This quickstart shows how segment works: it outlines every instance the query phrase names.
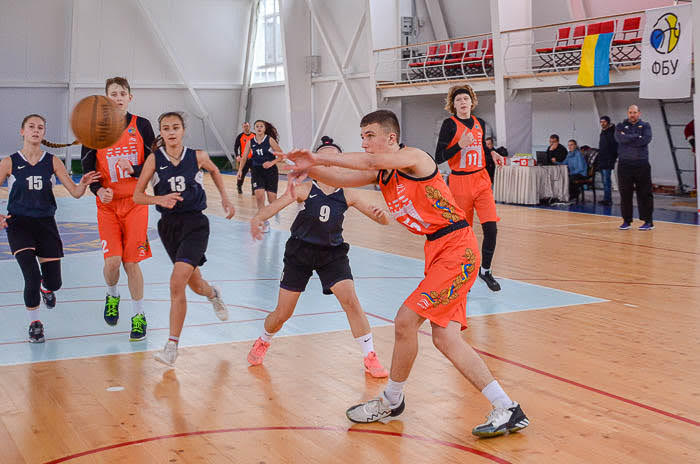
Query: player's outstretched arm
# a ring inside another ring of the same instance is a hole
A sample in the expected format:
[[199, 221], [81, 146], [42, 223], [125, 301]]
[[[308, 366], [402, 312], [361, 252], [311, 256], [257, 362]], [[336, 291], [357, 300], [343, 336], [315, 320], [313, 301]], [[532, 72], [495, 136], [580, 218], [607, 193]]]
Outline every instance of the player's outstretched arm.
[[222, 176], [217, 166], [213, 162], [206, 151], [201, 150], [197, 150], [196, 154], [197, 156], [198, 166], [207, 170], [210, 174], [220, 194], [223, 208], [227, 214], [225, 218], [230, 219], [235, 215], [235, 208], [229, 199], [226, 192]]
[[148, 183], [152, 178], [155, 172], [155, 155], [149, 155], [144, 163], [142, 171], [135, 188], [133, 199], [135, 203], [147, 205], [158, 205], [169, 209], [173, 208], [178, 201], [182, 201], [182, 198], [179, 193], [175, 192], [166, 195], [158, 196], [154, 196], [146, 194], [145, 191]]
[[12, 169], [12, 160], [9, 156], [0, 160], [0, 185], [4, 183], [7, 178], [11, 175]]
[[254, 239], [261, 239], [263, 234], [262, 229], [264, 222], [294, 202], [302, 202], [307, 199], [311, 188], [311, 183], [309, 182], [292, 189], [292, 181], [289, 181], [287, 189], [284, 194], [258, 211], [254, 217], [250, 220], [251, 228], [251, 234]]
[[344, 190], [346, 200], [349, 206], [353, 207], [374, 221], [382, 225], [388, 225], [390, 222], [390, 217], [388, 211], [381, 207], [372, 204], [364, 200], [358, 192], [350, 190]]
[[88, 172], [82, 176], [78, 184], [75, 184], [67, 171], [65, 166], [61, 160], [54, 156], [53, 159], [53, 163], [54, 173], [59, 180], [72, 197], [77, 198], [82, 197], [89, 185], [101, 176], [99, 172], [94, 171]]

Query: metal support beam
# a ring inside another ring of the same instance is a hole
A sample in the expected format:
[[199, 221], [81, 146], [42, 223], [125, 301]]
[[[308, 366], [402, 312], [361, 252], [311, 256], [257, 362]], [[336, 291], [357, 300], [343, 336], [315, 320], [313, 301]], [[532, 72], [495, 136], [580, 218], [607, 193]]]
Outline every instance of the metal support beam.
[[247, 42], [242, 87], [239, 99], [239, 108], [237, 120], [237, 125], [234, 129], [236, 132], [243, 122], [247, 121], [249, 117], [248, 111], [249, 107], [249, 96], [252, 73], [252, 65], [254, 53], [255, 43], [257, 32], [257, 25], [259, 12], [260, 0], [254, 0], [251, 5], [250, 15], [247, 36]]
[[568, 0], [568, 6], [570, 15], [572, 20], [582, 20], [588, 18], [588, 14], [584, 4], [582, 0]]
[[185, 75], [183, 68], [176, 56], [170, 44], [146, 6], [143, 0], [137, 0], [138, 5], [152, 28], [159, 41], [161, 46], [166, 53], [176, 69], [180, 79], [184, 82], [188, 90], [198, 109], [202, 114], [202, 118], [209, 127], [226, 156], [232, 165], [235, 166], [235, 162], [228, 147], [222, 137], [195, 89]]
[[496, 134], [498, 138], [498, 144], [504, 146], [508, 146], [505, 109], [506, 105], [506, 98], [504, 72], [504, 52], [502, 44], [502, 38], [500, 30], [499, 0], [490, 0], [490, 7], [491, 27], [493, 43], [494, 64], [493, 65], [494, 71], [495, 101], [495, 120]]
[[440, 5], [439, 0], [425, 0], [426, 7], [435, 36], [435, 40], [447, 40], [451, 36], [449, 36], [441, 6]]
[[[700, 103], [698, 100], [698, 93], [697, 89], [700, 84], [700, 67], [696, 61], [694, 68], [694, 80], [695, 84], [694, 88], [695, 92], [693, 100], [695, 127], [695, 140], [700, 139], [700, 131], [698, 128], [698, 123], [700, 123]], [[694, 49], [696, 54], [700, 53], [700, 4], [697, 2], [693, 2], [692, 10], [693, 20], [693, 41]], [[696, 168], [696, 188], [700, 183], [700, 155], [696, 154], [695, 158]], [[697, 211], [700, 215], [700, 197], [696, 189], [697, 205]]]
[[[71, 27], [69, 51], [68, 68], [68, 79], [67, 104], [66, 109], [67, 111], [63, 134], [64, 143], [70, 143], [69, 139], [70, 135], [69, 128], [70, 120], [75, 94], [75, 79], [76, 81], [74, 62], [77, 55], [77, 40], [78, 16], [76, 0], [72, 0], [71, 5]], [[66, 147], [64, 163], [69, 173], [71, 172], [72, 156], [72, 147]]]
[[327, 49], [331, 58], [332, 63], [342, 84], [346, 91], [358, 118], [362, 118], [362, 111], [355, 95], [345, 77], [344, 69], [342, 68], [336, 55], [334, 47], [330, 41], [325, 29], [319, 18], [318, 14], [311, 0], [306, 0], [307, 5], [311, 14], [312, 18], [318, 29], [319, 34]]

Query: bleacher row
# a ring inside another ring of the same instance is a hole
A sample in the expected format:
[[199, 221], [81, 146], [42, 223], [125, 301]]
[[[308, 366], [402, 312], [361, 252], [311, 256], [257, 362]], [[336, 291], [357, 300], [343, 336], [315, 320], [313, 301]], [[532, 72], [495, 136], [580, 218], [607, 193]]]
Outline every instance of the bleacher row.
[[[614, 20], [576, 25], [573, 30], [571, 26], [562, 27], [557, 30], [551, 47], [536, 48], [535, 53], [539, 61], [533, 64], [533, 72], [563, 71], [579, 68], [581, 50], [585, 36], [602, 33], [616, 33], [611, 46], [611, 62], [622, 65], [633, 65], [639, 62], [641, 55], [641, 35], [640, 30], [641, 16], [625, 18], [621, 25]], [[477, 75], [488, 76], [493, 74], [493, 39], [467, 41], [465, 48], [465, 42], [454, 42], [428, 46], [425, 53], [412, 51], [413, 55], [408, 63], [408, 81], [430, 80], [438, 78], [453, 78], [468, 77]]]

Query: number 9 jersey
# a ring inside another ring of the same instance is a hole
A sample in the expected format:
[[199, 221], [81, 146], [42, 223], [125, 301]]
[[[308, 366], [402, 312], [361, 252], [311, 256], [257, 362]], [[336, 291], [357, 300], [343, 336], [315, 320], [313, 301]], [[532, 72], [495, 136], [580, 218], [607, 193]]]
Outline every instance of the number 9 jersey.
[[206, 209], [206, 196], [203, 186], [203, 173], [198, 166], [196, 150], [184, 147], [178, 164], [174, 165], [162, 147], [154, 153], [155, 159], [155, 172], [151, 182], [156, 196], [167, 195], [171, 193], [178, 193], [183, 198], [171, 210], [158, 205], [155, 208], [162, 214], [168, 214], [190, 212], [200, 212]]

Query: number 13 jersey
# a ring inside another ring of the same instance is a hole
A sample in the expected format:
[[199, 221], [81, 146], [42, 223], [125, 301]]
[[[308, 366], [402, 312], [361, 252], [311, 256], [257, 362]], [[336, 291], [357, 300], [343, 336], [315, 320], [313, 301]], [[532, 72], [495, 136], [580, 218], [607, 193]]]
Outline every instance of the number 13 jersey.
[[171, 210], [158, 205], [156, 209], [163, 214], [190, 212], [197, 212], [206, 209], [206, 196], [203, 186], [203, 173], [199, 168], [197, 160], [196, 150], [184, 147], [179, 163], [174, 165], [162, 146], [154, 153], [155, 159], [155, 172], [151, 182], [156, 196], [166, 195], [172, 193], [179, 193], [183, 200], [178, 202]]

